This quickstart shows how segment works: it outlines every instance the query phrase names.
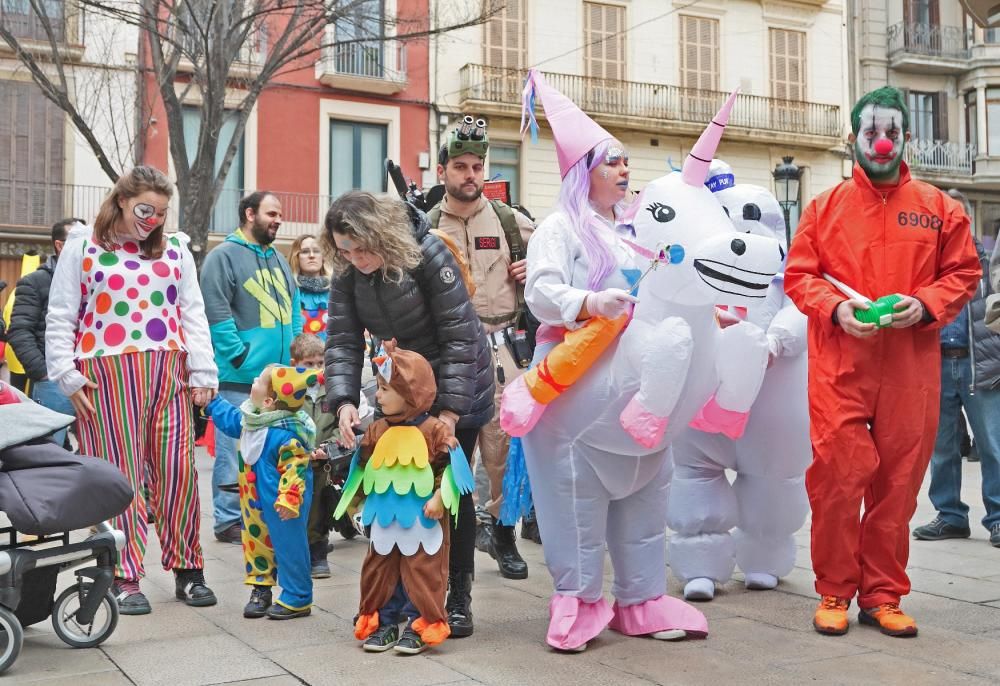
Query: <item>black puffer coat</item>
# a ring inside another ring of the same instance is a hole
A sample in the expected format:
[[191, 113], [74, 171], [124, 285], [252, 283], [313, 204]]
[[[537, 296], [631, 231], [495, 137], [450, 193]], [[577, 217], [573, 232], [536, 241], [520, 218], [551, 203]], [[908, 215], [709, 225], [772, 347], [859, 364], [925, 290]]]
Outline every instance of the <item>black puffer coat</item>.
[[429, 232], [430, 227], [425, 215], [410, 207], [412, 227], [423, 256], [420, 265], [397, 284], [385, 281], [379, 271], [366, 276], [354, 269], [331, 281], [325, 361], [327, 394], [330, 410], [336, 412], [345, 403], [357, 405], [361, 387], [362, 368], [365, 363], [364, 329], [383, 340], [395, 338], [400, 347], [422, 354], [433, 367], [439, 391], [431, 413], [448, 410], [459, 416], [458, 428], [474, 428], [486, 424], [493, 416], [494, 379], [486, 335], [468, 295], [455, 260], [448, 248]]
[[977, 388], [984, 389], [1000, 390], [1000, 335], [987, 329], [985, 324], [986, 300], [993, 293], [989, 276], [989, 257], [978, 240], [974, 240], [983, 270], [980, 286], [973, 298], [966, 306], [970, 324], [970, 339], [974, 343], [970, 362], [973, 366], [973, 383]]
[[15, 293], [15, 301], [12, 309], [7, 333], [8, 343], [24, 368], [27, 376], [33, 381], [41, 381], [47, 377], [45, 354], [45, 340], [46, 318], [50, 287], [56, 263], [55, 257], [51, 256], [37, 270], [26, 275], [17, 282]]

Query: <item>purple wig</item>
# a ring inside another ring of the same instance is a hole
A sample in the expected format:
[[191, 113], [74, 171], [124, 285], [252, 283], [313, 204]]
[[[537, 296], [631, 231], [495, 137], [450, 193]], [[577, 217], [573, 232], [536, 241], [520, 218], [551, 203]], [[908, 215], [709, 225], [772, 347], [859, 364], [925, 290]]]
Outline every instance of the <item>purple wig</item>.
[[600, 290], [606, 277], [615, 269], [617, 262], [611, 250], [598, 232], [606, 229], [600, 222], [589, 200], [590, 184], [590, 172], [601, 164], [613, 140], [609, 139], [597, 144], [589, 154], [578, 161], [568, 170], [562, 181], [558, 201], [558, 207], [567, 214], [579, 240], [582, 244], [588, 260], [588, 273], [587, 288], [592, 291]]

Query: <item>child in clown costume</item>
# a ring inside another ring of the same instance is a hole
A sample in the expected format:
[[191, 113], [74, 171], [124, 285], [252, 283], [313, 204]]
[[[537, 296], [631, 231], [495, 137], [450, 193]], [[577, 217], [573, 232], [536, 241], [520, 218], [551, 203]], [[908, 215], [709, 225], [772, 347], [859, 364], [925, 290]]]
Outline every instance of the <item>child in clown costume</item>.
[[[417, 654], [445, 640], [450, 634], [445, 603], [449, 564], [450, 530], [446, 510], [456, 517], [460, 494], [472, 493], [474, 482], [468, 463], [451, 430], [442, 421], [428, 414], [438, 391], [430, 363], [417, 353], [397, 348], [394, 340], [386, 342], [375, 361], [378, 366], [378, 388], [376, 397], [385, 416], [370, 425], [356, 451], [340, 503], [334, 513], [334, 519], [341, 517], [361, 487], [366, 498], [361, 522], [370, 528], [371, 547], [362, 566], [360, 607], [354, 633], [368, 652], [382, 652], [391, 648], [402, 654]], [[397, 628], [401, 621], [408, 622], [401, 637]]]
[[[310, 615], [312, 600], [312, 584], [307, 529], [307, 520], [313, 489], [310, 455], [314, 447], [315, 425], [302, 408], [308, 388], [322, 382], [322, 375], [314, 369], [273, 365], [265, 368], [252, 384], [249, 398], [238, 410], [219, 395], [210, 403], [206, 410], [219, 430], [233, 438], [239, 438], [239, 488], [242, 518], [242, 540], [246, 571], [245, 584], [252, 586], [251, 598], [243, 610], [246, 618], [290, 619]], [[271, 587], [280, 581], [282, 593], [273, 604]]]

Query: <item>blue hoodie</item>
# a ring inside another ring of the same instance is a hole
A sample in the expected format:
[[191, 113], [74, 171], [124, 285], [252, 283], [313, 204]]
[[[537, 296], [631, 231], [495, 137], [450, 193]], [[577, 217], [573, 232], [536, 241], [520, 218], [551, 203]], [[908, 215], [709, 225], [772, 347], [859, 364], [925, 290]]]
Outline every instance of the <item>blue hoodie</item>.
[[271, 246], [265, 248], [247, 241], [239, 228], [208, 254], [201, 271], [200, 280], [221, 387], [237, 387], [245, 391], [268, 363], [289, 364], [289, 349], [293, 338], [301, 332], [302, 326], [300, 295], [288, 264], [284, 257]]

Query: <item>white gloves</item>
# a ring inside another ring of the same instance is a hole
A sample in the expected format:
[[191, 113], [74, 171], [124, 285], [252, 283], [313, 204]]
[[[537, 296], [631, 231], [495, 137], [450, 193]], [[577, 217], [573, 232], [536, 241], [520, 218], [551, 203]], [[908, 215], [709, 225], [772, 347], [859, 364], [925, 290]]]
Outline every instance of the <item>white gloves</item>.
[[614, 319], [627, 311], [629, 303], [639, 303], [638, 298], [624, 290], [615, 288], [611, 288], [602, 291], [589, 293], [586, 297], [585, 301], [587, 312], [592, 316], [602, 317], [608, 319]]

